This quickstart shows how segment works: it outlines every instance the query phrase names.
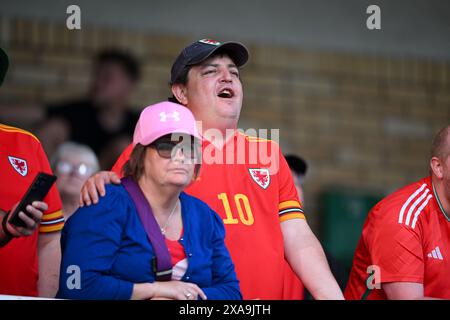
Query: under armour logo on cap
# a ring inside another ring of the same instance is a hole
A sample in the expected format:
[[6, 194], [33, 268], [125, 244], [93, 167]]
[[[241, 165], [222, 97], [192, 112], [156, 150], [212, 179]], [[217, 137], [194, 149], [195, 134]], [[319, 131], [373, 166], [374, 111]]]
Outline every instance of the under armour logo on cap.
[[159, 114], [160, 118], [160, 122], [167, 122], [168, 117], [169, 118], [173, 118], [172, 119], [177, 122], [181, 120], [180, 117], [180, 113], [176, 111], [175, 111], [171, 114], [167, 114], [166, 112], [162, 112]]

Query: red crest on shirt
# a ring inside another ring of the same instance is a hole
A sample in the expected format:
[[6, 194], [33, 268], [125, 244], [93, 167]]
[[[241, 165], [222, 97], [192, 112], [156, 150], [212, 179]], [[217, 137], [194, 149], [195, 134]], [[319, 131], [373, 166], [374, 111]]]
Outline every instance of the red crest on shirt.
[[9, 161], [12, 166], [20, 175], [25, 176], [27, 175], [28, 171], [27, 163], [26, 160], [11, 156], [8, 156]]
[[270, 183], [270, 174], [268, 169], [248, 169], [250, 174], [252, 178], [258, 185], [264, 189], [267, 189]]

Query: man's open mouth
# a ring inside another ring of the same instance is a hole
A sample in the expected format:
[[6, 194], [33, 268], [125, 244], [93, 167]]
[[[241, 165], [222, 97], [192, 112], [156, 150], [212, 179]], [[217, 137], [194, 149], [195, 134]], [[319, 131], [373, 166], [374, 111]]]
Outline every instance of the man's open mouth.
[[218, 96], [222, 98], [230, 98], [234, 97], [234, 91], [230, 88], [224, 88], [219, 91]]

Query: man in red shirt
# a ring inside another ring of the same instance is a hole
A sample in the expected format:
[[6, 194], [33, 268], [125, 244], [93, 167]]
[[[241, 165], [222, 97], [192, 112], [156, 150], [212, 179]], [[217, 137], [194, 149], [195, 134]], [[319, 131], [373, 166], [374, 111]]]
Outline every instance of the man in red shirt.
[[[226, 243], [235, 264], [244, 299], [293, 299], [301, 296], [301, 285], [296, 293], [287, 291], [283, 284], [287, 281], [298, 281], [295, 275], [301, 278], [316, 299], [341, 299], [342, 294], [330, 271], [320, 244], [308, 226], [292, 180], [289, 168], [277, 144], [272, 141], [241, 134], [236, 129], [242, 105], [243, 91], [238, 69], [248, 61], [248, 51], [243, 45], [235, 42], [222, 43], [204, 38], [183, 49], [172, 66], [171, 75], [171, 87], [174, 100], [188, 107], [202, 124], [203, 146], [203, 160], [199, 177], [186, 191], [204, 201], [222, 217], [226, 230]], [[87, 205], [98, 200], [96, 186], [104, 195], [104, 182], [118, 182], [117, 176], [106, 173], [99, 173], [88, 181], [82, 191], [82, 197]], [[122, 165], [129, 155], [129, 149], [121, 157], [113, 169], [119, 174]], [[264, 158], [264, 150], [268, 151], [270, 161]]]
[[400, 189], [379, 202], [370, 212], [363, 228], [362, 236], [357, 247], [349, 280], [345, 293], [346, 299], [412, 299], [435, 298], [450, 299], [450, 192], [450, 125], [437, 134], [433, 142], [430, 164], [430, 176]]
[[[59, 244], [59, 235], [64, 221], [61, 210], [61, 202], [56, 187], [53, 187], [43, 202], [36, 201], [26, 208], [31, 217], [27, 217], [22, 211], [19, 215], [28, 227], [18, 228], [9, 223], [9, 217], [7, 213], [12, 211], [26, 191], [38, 172], [51, 173], [49, 163], [38, 139], [30, 133], [20, 129], [0, 124], [0, 219], [1, 223], [0, 234], [0, 294], [30, 296], [42, 296], [51, 297], [56, 294], [59, 276], [60, 251]], [[7, 70], [8, 62], [6, 54], [0, 48], [0, 85]], [[35, 230], [39, 225], [39, 233]]]

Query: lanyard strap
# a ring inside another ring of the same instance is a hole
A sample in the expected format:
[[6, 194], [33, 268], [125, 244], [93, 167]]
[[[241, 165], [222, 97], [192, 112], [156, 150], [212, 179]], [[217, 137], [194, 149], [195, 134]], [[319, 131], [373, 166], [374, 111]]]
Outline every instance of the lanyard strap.
[[139, 186], [132, 178], [127, 177], [120, 180], [132, 199], [135, 205], [142, 224], [143, 224], [145, 231], [155, 253], [154, 259], [152, 262], [153, 271], [155, 272], [157, 281], [167, 281], [171, 280], [172, 272], [172, 268], [171, 257], [166, 244], [165, 239], [153, 214], [151, 207]]

